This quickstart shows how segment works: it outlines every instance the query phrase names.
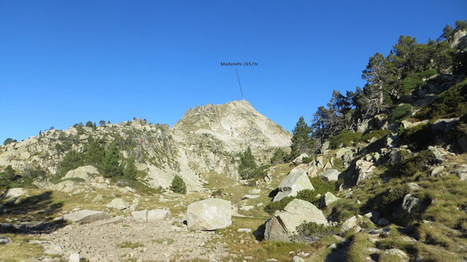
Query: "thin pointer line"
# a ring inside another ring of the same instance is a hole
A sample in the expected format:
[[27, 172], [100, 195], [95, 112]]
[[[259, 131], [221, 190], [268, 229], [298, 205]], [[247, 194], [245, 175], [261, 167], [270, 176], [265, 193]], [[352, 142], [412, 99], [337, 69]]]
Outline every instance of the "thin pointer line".
[[236, 72], [238, 81], [240, 88], [242, 98], [243, 100], [243, 93], [241, 85], [239, 76], [237, 68], [236, 67]]

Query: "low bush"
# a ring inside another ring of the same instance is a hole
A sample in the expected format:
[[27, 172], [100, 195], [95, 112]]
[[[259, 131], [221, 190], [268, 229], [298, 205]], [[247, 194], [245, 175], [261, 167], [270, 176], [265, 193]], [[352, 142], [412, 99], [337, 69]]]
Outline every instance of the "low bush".
[[264, 211], [271, 215], [274, 215], [275, 212], [279, 210], [282, 210], [294, 199], [296, 198], [292, 197], [286, 197], [278, 201], [272, 202], [267, 205], [264, 207]]
[[385, 129], [383, 130], [376, 130], [372, 131], [367, 134], [363, 135], [361, 139], [363, 141], [368, 142], [373, 138], [380, 139], [386, 136], [391, 134], [393, 132], [390, 130]]
[[411, 113], [412, 107], [410, 104], [402, 104], [397, 107], [390, 113], [389, 118], [391, 122], [394, 122], [403, 118], [407, 116]]
[[303, 223], [297, 227], [296, 231], [298, 232], [294, 238], [298, 241], [301, 242], [315, 242], [325, 236], [335, 234], [337, 231], [335, 227], [330, 226], [326, 226], [322, 224], [318, 224], [314, 222], [311, 222], [307, 223]]
[[419, 119], [434, 119], [443, 118], [460, 117], [467, 114], [467, 79], [462, 82], [457, 84], [440, 94], [436, 100], [436, 101], [431, 104], [418, 112], [415, 116]]
[[360, 132], [354, 132], [350, 130], [342, 130], [338, 135], [330, 137], [329, 140], [331, 149], [336, 149], [342, 146], [346, 147], [351, 146], [358, 142], [363, 134]]

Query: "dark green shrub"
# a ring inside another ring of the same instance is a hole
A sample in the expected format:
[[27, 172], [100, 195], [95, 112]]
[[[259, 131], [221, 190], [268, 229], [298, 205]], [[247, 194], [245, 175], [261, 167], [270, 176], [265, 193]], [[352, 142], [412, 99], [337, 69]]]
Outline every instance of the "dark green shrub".
[[302, 159], [302, 163], [309, 163], [314, 159], [311, 157], [303, 157]]
[[410, 192], [410, 188], [405, 184], [401, 186], [400, 186], [387, 190], [385, 194], [382, 198], [382, 202], [381, 202], [385, 207], [385, 209], [387, 209], [394, 205], [397, 202], [401, 202], [404, 196]]
[[276, 150], [270, 160], [270, 163], [273, 165], [285, 163], [287, 157], [287, 153], [281, 149], [276, 149]]
[[401, 142], [408, 145], [411, 149], [420, 151], [426, 148], [433, 143], [435, 136], [432, 131], [430, 124], [421, 124], [414, 127], [405, 130], [401, 137]]
[[297, 198], [300, 199], [307, 201], [311, 203], [314, 203], [317, 199], [317, 195], [316, 191], [307, 189], [305, 190], [299, 191], [297, 194]]
[[138, 172], [138, 171], [135, 164], [135, 159], [132, 157], [131, 157], [125, 162], [127, 162], [125, 167], [123, 170], [123, 175], [125, 178], [133, 180], [136, 179]]
[[173, 192], [181, 194], [186, 194], [186, 185], [182, 178], [180, 176], [176, 175], [172, 181], [170, 188]]
[[296, 198], [292, 197], [286, 197], [278, 201], [269, 203], [269, 204], [264, 207], [264, 211], [271, 215], [275, 215], [273, 214], [278, 210], [282, 210], [294, 199]]
[[297, 240], [299, 241], [314, 242], [327, 235], [331, 235], [336, 233], [337, 231], [335, 227], [330, 226], [326, 226], [322, 224], [318, 224], [314, 222], [311, 222], [307, 223], [303, 223], [297, 227], [296, 231], [297, 231], [296, 241]]
[[467, 114], [467, 79], [462, 82], [457, 84], [440, 94], [436, 100], [436, 101], [431, 104], [420, 111], [415, 115], [419, 119], [432, 119], [443, 118], [460, 117]]
[[18, 141], [16, 139], [8, 138], [4, 141], [3, 145], [5, 145], [16, 142]]
[[354, 132], [350, 130], [342, 130], [338, 135], [330, 137], [329, 140], [331, 149], [336, 149], [340, 147], [342, 145], [345, 147], [351, 146], [353, 145], [361, 139], [362, 133], [360, 132]]
[[69, 171], [75, 169], [84, 164], [84, 158], [83, 154], [81, 154], [74, 150], [71, 150], [64, 156], [63, 160], [59, 163], [58, 168], [58, 175], [59, 177], [63, 177]]
[[411, 92], [417, 88], [422, 87], [425, 83], [424, 79], [428, 78], [438, 73], [436, 69], [430, 69], [423, 72], [416, 74], [413, 75], [409, 77], [404, 78], [400, 83], [400, 95], [410, 94]]
[[403, 118], [410, 114], [412, 109], [412, 106], [408, 104], [404, 104], [400, 105], [393, 110], [390, 115], [389, 118], [391, 122], [394, 122]]
[[423, 150], [415, 156], [405, 159], [400, 165], [398, 169], [398, 173], [399, 177], [413, 177], [414, 175], [426, 172], [430, 166], [437, 164], [436, 158], [432, 152], [428, 150]]
[[392, 131], [384, 129], [385, 130], [376, 130], [372, 131], [369, 133], [362, 136], [361, 140], [364, 141], [368, 142], [373, 138], [380, 139], [386, 136], [391, 134], [392, 132]]
[[321, 194], [319, 195], [323, 195], [328, 192], [334, 193], [336, 190], [336, 182], [328, 182], [323, 179], [324, 178], [318, 177], [314, 177], [316, 178], [310, 178], [310, 182], [311, 182], [314, 188], [314, 191], [313, 191], [316, 195]]
[[107, 151], [105, 152], [105, 156], [103, 160], [102, 169], [101, 167], [102, 172], [105, 177], [113, 177], [122, 176], [123, 174], [123, 168], [121, 164], [120, 165], [120, 160], [119, 149], [116, 143], [114, 142], [109, 146]]

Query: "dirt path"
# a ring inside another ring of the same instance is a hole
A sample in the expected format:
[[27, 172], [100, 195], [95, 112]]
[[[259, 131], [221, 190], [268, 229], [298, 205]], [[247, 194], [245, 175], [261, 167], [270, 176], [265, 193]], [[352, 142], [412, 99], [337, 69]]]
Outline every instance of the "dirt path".
[[165, 221], [156, 223], [138, 223], [129, 218], [124, 218], [123, 220], [114, 224], [101, 224], [97, 222], [89, 224], [76, 224], [70, 225], [44, 236], [46, 240], [42, 243], [45, 248], [45, 252], [51, 255], [55, 253], [67, 259], [73, 254], [79, 254], [80, 258], [84, 258], [90, 261], [123, 261], [127, 260], [146, 261], [178, 261], [199, 259], [211, 261], [224, 260], [229, 254], [224, 246], [216, 241], [219, 236], [216, 232], [190, 231], [183, 225], [174, 225], [174, 220]]

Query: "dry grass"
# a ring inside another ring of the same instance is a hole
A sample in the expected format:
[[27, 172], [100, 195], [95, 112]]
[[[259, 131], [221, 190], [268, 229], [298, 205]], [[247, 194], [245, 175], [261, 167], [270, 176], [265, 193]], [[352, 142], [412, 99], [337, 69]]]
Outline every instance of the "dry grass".
[[29, 259], [42, 256], [43, 250], [42, 246], [38, 244], [31, 244], [30, 241], [33, 240], [39, 240], [30, 236], [21, 235], [5, 234], [13, 240], [13, 243], [2, 245], [0, 245], [0, 261], [16, 261], [29, 260]]

